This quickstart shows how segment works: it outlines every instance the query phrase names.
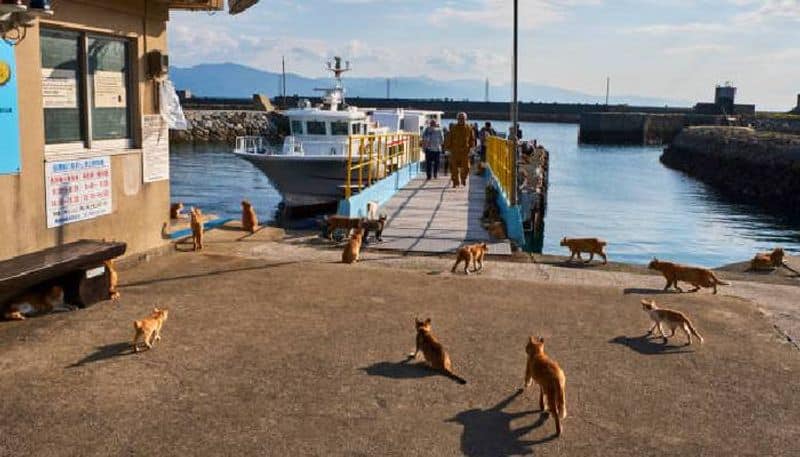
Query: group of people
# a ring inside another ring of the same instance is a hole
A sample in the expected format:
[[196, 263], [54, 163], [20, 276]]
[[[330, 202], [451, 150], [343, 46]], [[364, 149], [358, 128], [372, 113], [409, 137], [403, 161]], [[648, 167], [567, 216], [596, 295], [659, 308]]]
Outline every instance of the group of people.
[[[467, 114], [462, 112], [457, 114], [457, 122], [450, 125], [448, 129], [443, 129], [435, 119], [431, 120], [428, 127], [424, 130], [421, 139], [425, 157], [427, 179], [438, 179], [438, 174], [443, 155], [445, 163], [445, 168], [449, 168], [453, 188], [466, 185], [466, 181], [470, 170], [470, 155], [473, 151], [477, 151], [481, 162], [486, 161], [487, 138], [491, 136], [497, 136], [497, 132], [492, 126], [491, 122], [487, 122], [479, 130], [477, 122], [471, 125], [467, 123]], [[521, 139], [521, 131], [517, 126], [518, 135]], [[513, 135], [514, 131], [512, 126], [509, 134]]]

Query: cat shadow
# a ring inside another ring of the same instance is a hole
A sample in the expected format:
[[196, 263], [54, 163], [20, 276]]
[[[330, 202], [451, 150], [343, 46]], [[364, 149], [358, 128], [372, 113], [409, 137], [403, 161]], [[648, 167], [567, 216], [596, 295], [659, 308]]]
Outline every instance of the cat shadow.
[[515, 429], [511, 426], [512, 421], [534, 414], [536, 411], [510, 412], [504, 411], [513, 401], [522, 394], [524, 390], [520, 389], [492, 407], [484, 409], [476, 408], [460, 412], [453, 417], [444, 421], [461, 424], [464, 428], [461, 438], [461, 451], [464, 455], [472, 457], [489, 457], [533, 454], [532, 446], [554, 440], [556, 436], [554, 434], [538, 440], [521, 440], [523, 436], [545, 424], [549, 417], [548, 413], [540, 412], [539, 416], [533, 423]]
[[634, 294], [645, 295], [655, 295], [670, 294], [679, 293], [676, 291], [659, 289], [643, 288], [626, 288], [622, 291], [624, 295]]
[[371, 376], [376, 376], [394, 379], [416, 379], [440, 375], [440, 374], [423, 363], [410, 363], [412, 358], [407, 358], [400, 362], [378, 362], [366, 367], [360, 369]]
[[585, 263], [585, 261], [572, 261], [566, 260], [557, 264], [561, 267], [568, 268], [580, 269], [589, 268], [594, 268], [604, 266], [601, 262], [594, 260], [590, 263]]
[[108, 345], [97, 347], [95, 351], [82, 359], [68, 366], [67, 368], [77, 368], [89, 364], [117, 357], [131, 355], [135, 353], [130, 342], [121, 342]]
[[637, 352], [644, 355], [663, 355], [672, 354], [691, 353], [695, 350], [687, 349], [688, 345], [678, 346], [670, 345], [661, 337], [657, 337], [646, 334], [638, 337], [617, 336], [608, 342], [610, 343], [624, 345]]

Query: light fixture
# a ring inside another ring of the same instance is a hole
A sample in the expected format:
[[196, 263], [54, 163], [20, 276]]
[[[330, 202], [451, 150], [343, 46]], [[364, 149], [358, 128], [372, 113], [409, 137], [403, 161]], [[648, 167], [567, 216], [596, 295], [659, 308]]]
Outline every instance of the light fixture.
[[27, 7], [22, 0], [0, 0], [0, 38], [12, 45], [16, 45], [26, 37], [27, 29], [35, 24], [35, 17], [49, 16], [54, 14], [51, 4], [52, 0], [29, 0]]

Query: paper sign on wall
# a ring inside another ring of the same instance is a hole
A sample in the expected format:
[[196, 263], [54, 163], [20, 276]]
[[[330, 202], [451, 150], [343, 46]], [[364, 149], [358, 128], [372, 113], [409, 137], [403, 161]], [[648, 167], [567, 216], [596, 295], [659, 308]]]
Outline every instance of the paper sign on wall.
[[125, 108], [127, 104], [125, 77], [124, 73], [109, 71], [96, 71], [93, 76], [94, 86], [94, 106], [98, 108]]
[[45, 109], [62, 108], [74, 109], [78, 107], [78, 89], [76, 73], [74, 70], [67, 70], [43, 68], [42, 73], [43, 103]]
[[95, 158], [67, 161], [45, 162], [47, 228], [51, 228], [104, 215], [111, 214], [112, 210], [111, 164], [109, 155]]
[[161, 115], [145, 115], [143, 118], [142, 128], [143, 140], [142, 144], [143, 178], [143, 182], [151, 182], [165, 180], [169, 180], [169, 132], [168, 125]]

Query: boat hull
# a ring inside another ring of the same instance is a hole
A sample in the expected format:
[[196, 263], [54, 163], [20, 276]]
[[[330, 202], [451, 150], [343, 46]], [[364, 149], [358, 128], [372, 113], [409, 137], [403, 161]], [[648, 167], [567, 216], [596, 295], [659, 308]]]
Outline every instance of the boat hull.
[[[346, 157], [297, 157], [274, 155], [236, 154], [250, 162], [265, 174], [280, 193], [284, 199], [284, 203], [287, 208], [316, 207], [326, 207], [336, 204], [343, 196], [343, 187], [346, 175]], [[357, 182], [357, 174], [354, 181]]]

